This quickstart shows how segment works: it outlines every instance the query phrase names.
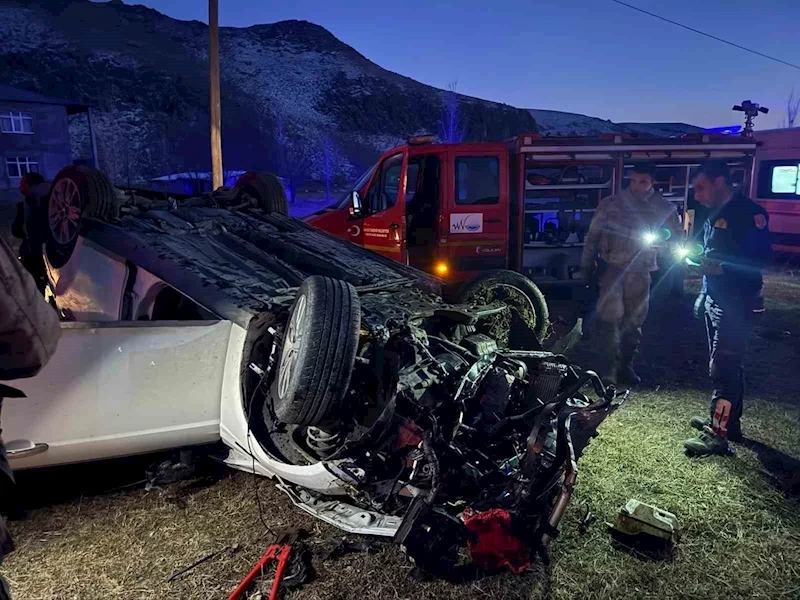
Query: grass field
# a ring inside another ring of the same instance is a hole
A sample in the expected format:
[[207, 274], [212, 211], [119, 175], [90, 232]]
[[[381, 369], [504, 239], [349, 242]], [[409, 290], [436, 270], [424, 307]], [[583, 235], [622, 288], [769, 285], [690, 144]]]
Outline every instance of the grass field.
[[[640, 364], [644, 382], [624, 407], [606, 421], [581, 462], [577, 490], [558, 539], [552, 545], [550, 566], [540, 566], [521, 576], [505, 575], [459, 586], [438, 582], [416, 582], [398, 549], [386, 544], [375, 554], [353, 554], [323, 562], [316, 556], [317, 580], [287, 594], [292, 600], [354, 598], [367, 599], [578, 598], [765, 598], [800, 598], [800, 378], [800, 280], [790, 274], [768, 278], [767, 292], [769, 311], [752, 342], [743, 428], [747, 441], [736, 446], [736, 456], [689, 460], [684, 456], [680, 442], [692, 434], [687, 419], [706, 412], [708, 392], [706, 344], [702, 324], [689, 318], [689, 296], [683, 306], [653, 307]], [[11, 524], [18, 546], [2, 569], [18, 599], [131, 599], [152, 598], [225, 599], [271, 541], [265, 530], [296, 523], [310, 530], [312, 551], [331, 547], [344, 534], [297, 511], [271, 481], [231, 472], [212, 484], [181, 495], [178, 489], [146, 492], [141, 485], [116, 493], [99, 492], [142, 477], [137, 461], [121, 461], [112, 466], [83, 468], [57, 473], [24, 474], [22, 480], [37, 507], [28, 521]], [[676, 513], [684, 529], [671, 561], [657, 562], [613, 545], [604, 523], [631, 497]], [[169, 574], [213, 551], [238, 543], [239, 552], [217, 556], [169, 584]], [[592, 344], [590, 339], [576, 350], [579, 363], [590, 365]], [[578, 525], [587, 508], [599, 518], [581, 535]]]

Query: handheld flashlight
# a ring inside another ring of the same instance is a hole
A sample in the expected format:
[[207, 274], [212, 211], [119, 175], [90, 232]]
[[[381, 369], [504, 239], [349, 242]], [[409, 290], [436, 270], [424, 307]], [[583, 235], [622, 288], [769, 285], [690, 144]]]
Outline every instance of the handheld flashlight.
[[645, 245], [649, 246], [654, 244], [658, 241], [658, 237], [656, 233], [652, 232], [647, 232], [643, 234], [642, 239]]

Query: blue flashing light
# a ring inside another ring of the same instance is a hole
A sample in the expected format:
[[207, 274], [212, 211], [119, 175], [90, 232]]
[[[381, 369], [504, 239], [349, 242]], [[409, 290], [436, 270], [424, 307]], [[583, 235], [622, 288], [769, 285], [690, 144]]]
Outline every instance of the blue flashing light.
[[731, 126], [712, 128], [708, 128], [703, 131], [706, 133], [714, 134], [733, 135], [740, 134], [742, 129], [742, 125], [735, 125]]

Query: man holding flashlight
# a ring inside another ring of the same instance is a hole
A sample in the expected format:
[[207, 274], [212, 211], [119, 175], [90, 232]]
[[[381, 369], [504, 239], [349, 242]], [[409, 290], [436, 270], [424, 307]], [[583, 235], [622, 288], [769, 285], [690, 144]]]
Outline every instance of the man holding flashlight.
[[676, 208], [654, 190], [655, 168], [647, 164], [637, 164], [632, 169], [629, 188], [601, 201], [585, 238], [581, 266], [583, 277], [590, 282], [599, 279], [600, 295], [597, 305], [598, 325], [603, 362], [599, 371], [606, 383], [636, 385], [641, 381], [632, 366], [640, 343], [643, 325], [649, 309], [649, 295], [652, 272], [658, 269], [658, 249], [667, 239], [679, 237], [680, 223]]
[[743, 406], [744, 380], [743, 360], [749, 336], [756, 318], [764, 312], [762, 269], [770, 263], [772, 258], [768, 224], [769, 216], [762, 207], [731, 187], [728, 165], [723, 161], [711, 161], [701, 167], [694, 181], [694, 198], [711, 211], [704, 225], [704, 241], [702, 253], [696, 260], [688, 256], [687, 263], [703, 275], [703, 290], [695, 303], [695, 316], [705, 320], [710, 353], [709, 372], [713, 386], [709, 418], [693, 417], [691, 426], [700, 431], [698, 436], [684, 442], [687, 453], [694, 456], [730, 453], [728, 440], [738, 441], [741, 437], [741, 418]]

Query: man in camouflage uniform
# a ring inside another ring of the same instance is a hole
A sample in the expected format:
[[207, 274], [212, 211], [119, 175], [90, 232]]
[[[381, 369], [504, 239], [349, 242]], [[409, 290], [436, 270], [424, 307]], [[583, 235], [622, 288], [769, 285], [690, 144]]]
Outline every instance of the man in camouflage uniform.
[[740, 419], [743, 411], [744, 377], [743, 361], [749, 337], [756, 319], [764, 312], [763, 283], [762, 270], [771, 263], [772, 253], [769, 237], [769, 216], [766, 210], [731, 187], [729, 169], [724, 161], [712, 161], [702, 166], [695, 179], [694, 194], [696, 200], [711, 210], [704, 224], [704, 250], [696, 268], [703, 276], [703, 289], [695, 303], [695, 317], [705, 320], [710, 354], [709, 373], [713, 387], [709, 417], [692, 417], [691, 426], [700, 431], [698, 436], [684, 442], [687, 453], [693, 456], [730, 453], [728, 440], [740, 441], [742, 436]]
[[600, 373], [606, 383], [636, 385], [641, 381], [632, 366], [640, 343], [643, 324], [648, 314], [651, 273], [657, 270], [658, 245], [654, 239], [646, 239], [647, 233], [660, 239], [679, 239], [680, 223], [676, 208], [668, 202], [653, 188], [655, 172], [653, 166], [640, 164], [633, 167], [628, 188], [601, 201], [586, 236], [581, 265], [583, 277], [590, 282], [599, 276], [600, 296], [597, 306], [599, 336], [603, 358]]

